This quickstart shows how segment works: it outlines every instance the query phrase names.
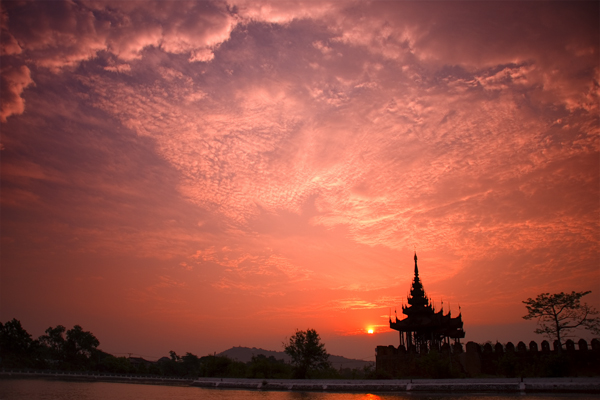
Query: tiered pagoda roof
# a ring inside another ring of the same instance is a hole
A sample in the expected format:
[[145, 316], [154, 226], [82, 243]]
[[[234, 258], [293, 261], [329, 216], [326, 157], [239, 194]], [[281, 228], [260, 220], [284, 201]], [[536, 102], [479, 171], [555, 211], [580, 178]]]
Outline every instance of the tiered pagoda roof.
[[461, 314], [454, 318], [451, 317], [451, 311], [444, 315], [443, 308], [437, 312], [427, 296], [420, 279], [417, 262], [417, 256], [415, 251], [414, 259], [415, 263], [414, 268], [414, 277], [408, 299], [408, 306], [402, 306], [402, 313], [408, 317], [399, 321], [397, 316], [394, 321], [390, 318], [390, 328], [398, 331], [401, 333], [407, 333], [407, 345], [414, 341], [440, 343], [446, 338], [451, 338], [457, 340], [464, 338], [463, 324]]

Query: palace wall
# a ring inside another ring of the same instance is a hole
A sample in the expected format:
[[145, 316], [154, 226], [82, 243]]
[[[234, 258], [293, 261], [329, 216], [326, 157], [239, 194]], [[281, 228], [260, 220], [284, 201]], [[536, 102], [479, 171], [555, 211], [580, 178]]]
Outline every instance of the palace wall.
[[487, 343], [482, 345], [469, 341], [463, 349], [462, 344], [444, 345], [437, 351], [423, 351], [418, 355], [413, 348], [405, 349], [404, 346], [376, 346], [376, 371], [381, 376], [394, 377], [425, 376], [438, 378], [463, 376], [472, 377], [491, 375], [512, 377], [517, 376], [600, 376], [600, 340], [594, 339], [589, 343], [582, 339], [576, 342], [568, 340], [560, 353], [556, 340], [552, 345], [544, 339], [539, 345], [532, 340], [527, 346], [524, 342], [519, 342], [516, 347], [511, 341], [504, 345]]

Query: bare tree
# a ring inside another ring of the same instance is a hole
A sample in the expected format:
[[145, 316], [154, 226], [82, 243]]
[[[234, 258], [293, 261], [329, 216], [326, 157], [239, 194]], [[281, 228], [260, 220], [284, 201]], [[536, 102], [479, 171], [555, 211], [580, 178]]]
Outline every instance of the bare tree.
[[592, 291], [574, 292], [568, 294], [562, 292], [558, 294], [543, 293], [539, 295], [534, 299], [530, 298], [523, 302], [526, 306], [528, 314], [522, 317], [528, 320], [537, 318], [539, 327], [533, 332], [544, 335], [551, 339], [557, 340], [559, 344], [559, 348], [562, 348], [562, 341], [569, 331], [579, 328], [584, 328], [592, 331], [595, 333], [600, 333], [600, 318], [596, 317], [599, 313], [596, 309], [579, 300]]

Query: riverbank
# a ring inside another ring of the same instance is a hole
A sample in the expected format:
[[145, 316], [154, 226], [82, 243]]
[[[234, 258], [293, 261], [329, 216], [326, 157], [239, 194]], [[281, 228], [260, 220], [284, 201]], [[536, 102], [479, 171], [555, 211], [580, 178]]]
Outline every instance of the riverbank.
[[423, 379], [365, 380], [329, 380], [263, 379], [221, 378], [200, 378], [194, 379], [116, 374], [100, 374], [59, 371], [0, 371], [0, 379], [40, 379], [89, 382], [105, 382], [179, 386], [190, 386], [217, 389], [233, 389], [287, 391], [315, 391], [338, 392], [400, 392], [417, 393], [421, 392], [444, 393], [573, 393], [600, 393], [600, 377], [576, 378], [515, 378]]
[[295, 391], [367, 392], [430, 392], [445, 393], [502, 392], [525, 393], [600, 393], [600, 377], [587, 378], [492, 378], [470, 379], [441, 379], [437, 380], [425, 379], [371, 380], [301, 380], [210, 378], [199, 378], [193, 382], [192, 386], [208, 388]]

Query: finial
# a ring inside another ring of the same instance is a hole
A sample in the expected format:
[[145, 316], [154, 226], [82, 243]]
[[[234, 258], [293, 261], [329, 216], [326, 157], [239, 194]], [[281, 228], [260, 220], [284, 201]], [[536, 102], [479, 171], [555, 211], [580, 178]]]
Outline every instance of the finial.
[[417, 259], [418, 261], [417, 255], [415, 250], [414, 258], [415, 264], [415, 276], [418, 277], [418, 272]]

